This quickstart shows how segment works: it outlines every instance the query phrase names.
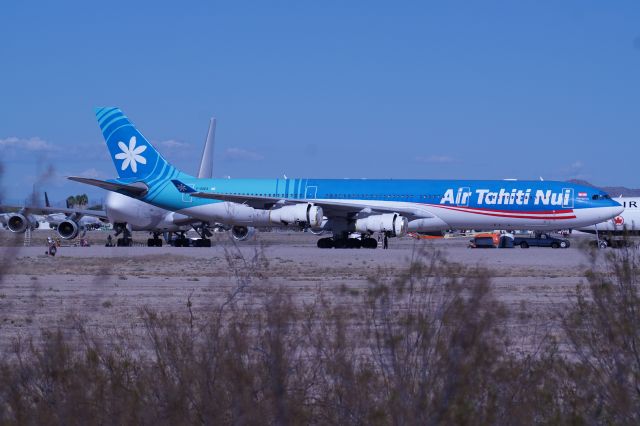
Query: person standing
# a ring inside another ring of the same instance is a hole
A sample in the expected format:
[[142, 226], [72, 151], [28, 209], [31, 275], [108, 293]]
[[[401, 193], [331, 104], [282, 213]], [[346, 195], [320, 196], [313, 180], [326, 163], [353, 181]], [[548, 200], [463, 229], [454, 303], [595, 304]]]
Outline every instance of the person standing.
[[383, 249], [388, 249], [388, 237], [386, 232], [384, 235], [383, 245]]

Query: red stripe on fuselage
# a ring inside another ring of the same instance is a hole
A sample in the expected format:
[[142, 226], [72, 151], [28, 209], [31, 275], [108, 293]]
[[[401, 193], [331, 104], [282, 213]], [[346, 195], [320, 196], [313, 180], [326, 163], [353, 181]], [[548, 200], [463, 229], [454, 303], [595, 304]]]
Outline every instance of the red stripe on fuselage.
[[[459, 212], [469, 213], [494, 217], [511, 218], [536, 219], [545, 220], [558, 220], [575, 219], [576, 217], [572, 210], [561, 210], [555, 211], [559, 214], [555, 216], [549, 216], [549, 213], [554, 211], [536, 212], [516, 212], [501, 210], [497, 210], [478, 208], [439, 205], [429, 204], [428, 206], [447, 209]], [[534, 215], [528, 215], [530, 214], [536, 214]]]
[[438, 204], [424, 204], [428, 206], [438, 207], [442, 207], [447, 208], [447, 207], [460, 208], [470, 209], [474, 210], [492, 212], [512, 213], [525, 214], [558, 214], [573, 213], [573, 209], [552, 210], [538, 211], [519, 211], [494, 209], [474, 207], [460, 206], [453, 206]]

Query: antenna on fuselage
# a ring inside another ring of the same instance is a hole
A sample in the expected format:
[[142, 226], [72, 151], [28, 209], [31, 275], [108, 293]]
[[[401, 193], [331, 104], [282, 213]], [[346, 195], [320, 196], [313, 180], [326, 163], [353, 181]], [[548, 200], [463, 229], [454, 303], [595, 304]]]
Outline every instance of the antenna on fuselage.
[[213, 177], [213, 152], [215, 140], [215, 134], [217, 121], [215, 117], [210, 118], [210, 123], [202, 155], [200, 166], [197, 177], [200, 178], [209, 178], [209, 179]]

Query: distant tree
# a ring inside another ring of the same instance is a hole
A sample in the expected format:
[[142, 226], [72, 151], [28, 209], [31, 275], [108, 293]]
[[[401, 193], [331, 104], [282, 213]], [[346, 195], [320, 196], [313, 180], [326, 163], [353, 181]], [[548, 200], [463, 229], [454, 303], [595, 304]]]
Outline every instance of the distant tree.
[[76, 204], [76, 197], [73, 196], [69, 196], [66, 200], [67, 207], [69, 208], [73, 208]]
[[83, 206], [87, 206], [89, 202], [88, 196], [85, 192], [85, 194], [77, 195], [76, 197], [76, 201], [77, 205]]
[[81, 194], [74, 196], [70, 196], [66, 199], [67, 205], [71, 208], [77, 206], [87, 206], [89, 202], [89, 199], [87, 194]]

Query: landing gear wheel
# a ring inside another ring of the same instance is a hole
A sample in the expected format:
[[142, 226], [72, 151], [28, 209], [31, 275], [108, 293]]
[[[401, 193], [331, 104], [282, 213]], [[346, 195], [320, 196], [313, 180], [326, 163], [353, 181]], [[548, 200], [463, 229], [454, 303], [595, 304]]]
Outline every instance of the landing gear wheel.
[[179, 238], [175, 240], [175, 247], [187, 247], [189, 246], [189, 242], [188, 239], [184, 238]]
[[333, 241], [333, 246], [337, 249], [342, 249], [347, 247], [347, 240], [345, 239], [337, 239]]
[[358, 249], [362, 247], [362, 244], [360, 240], [355, 238], [348, 238], [346, 242], [346, 247], [349, 248], [356, 248]]
[[211, 240], [207, 239], [199, 239], [195, 240], [195, 245], [197, 247], [211, 247]]
[[328, 248], [332, 248], [333, 246], [333, 242], [331, 238], [322, 238], [317, 241], [317, 247], [323, 249]]
[[378, 245], [376, 240], [373, 238], [365, 238], [362, 242], [362, 246], [363, 248], [372, 249], [376, 249]]

